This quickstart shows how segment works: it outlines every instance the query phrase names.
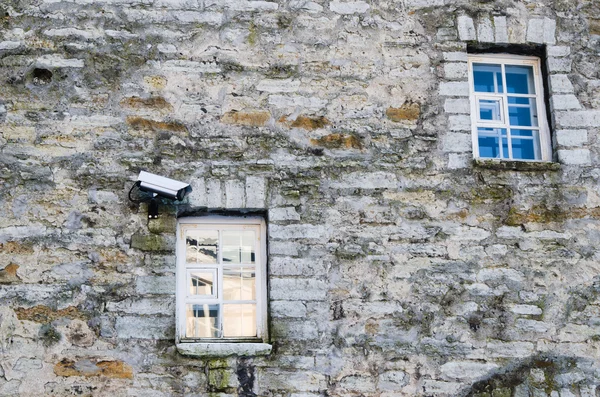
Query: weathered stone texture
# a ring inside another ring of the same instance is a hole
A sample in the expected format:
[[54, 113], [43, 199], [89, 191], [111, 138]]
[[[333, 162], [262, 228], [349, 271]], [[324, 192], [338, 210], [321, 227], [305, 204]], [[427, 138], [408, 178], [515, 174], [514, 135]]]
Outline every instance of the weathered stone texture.
[[[81, 395], [116, 396], [474, 396], [594, 396], [599, 393], [600, 259], [600, 6], [597, 1], [368, 1], [10, 0], [0, 5], [0, 396]], [[175, 229], [177, 217], [205, 213], [261, 211], [268, 223], [269, 344], [213, 347], [175, 345]], [[467, 49], [509, 49], [544, 50], [554, 163], [473, 161], [467, 58]], [[183, 203], [160, 202], [160, 219], [147, 220], [147, 204], [130, 202], [127, 195], [140, 169], [189, 182], [194, 190]]]

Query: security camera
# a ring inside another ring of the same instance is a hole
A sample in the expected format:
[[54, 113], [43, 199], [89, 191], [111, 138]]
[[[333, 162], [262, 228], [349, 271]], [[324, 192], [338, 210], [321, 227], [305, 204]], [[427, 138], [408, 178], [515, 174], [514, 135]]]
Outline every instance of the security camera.
[[129, 199], [134, 202], [148, 201], [148, 199], [142, 200], [134, 200], [131, 195], [136, 186], [142, 191], [147, 192], [152, 194], [152, 198], [149, 199], [148, 216], [149, 219], [154, 219], [158, 218], [158, 201], [155, 197], [160, 196], [168, 199], [181, 201], [192, 189], [189, 184], [168, 178], [143, 171], [141, 171], [136, 182], [129, 191]]
[[172, 179], [153, 174], [141, 170], [138, 179], [140, 190], [158, 195], [169, 199], [181, 201], [185, 196], [188, 193], [192, 190], [189, 184]]

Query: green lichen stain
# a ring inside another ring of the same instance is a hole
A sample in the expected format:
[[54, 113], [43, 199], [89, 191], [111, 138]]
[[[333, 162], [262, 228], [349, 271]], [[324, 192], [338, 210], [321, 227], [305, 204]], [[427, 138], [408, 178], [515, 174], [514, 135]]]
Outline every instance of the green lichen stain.
[[221, 368], [217, 369], [213, 369], [209, 371], [208, 378], [208, 382], [210, 388], [214, 391], [221, 391], [226, 389], [229, 387], [230, 375], [227, 369]]
[[247, 39], [248, 43], [252, 46], [256, 45], [258, 38], [258, 31], [256, 25], [252, 22], [251, 22], [248, 29], [249, 33]]

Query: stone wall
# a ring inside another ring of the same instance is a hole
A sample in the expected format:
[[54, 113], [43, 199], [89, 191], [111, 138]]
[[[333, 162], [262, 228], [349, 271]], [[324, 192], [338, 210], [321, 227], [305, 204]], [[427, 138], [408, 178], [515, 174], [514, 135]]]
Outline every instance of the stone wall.
[[[392, 1], [102, 0], [2, 0], [0, 12], [0, 395], [189, 396], [566, 396], [592, 397], [600, 394], [600, 158], [600, 4], [594, 0], [487, 1], [413, 0]], [[266, 211], [269, 231], [269, 329], [273, 352], [265, 357], [186, 358], [177, 353], [174, 342], [175, 226], [177, 216], [240, 209]], [[556, 164], [472, 162], [467, 70], [467, 46], [504, 45], [508, 43], [544, 49]], [[147, 222], [147, 208], [130, 203], [126, 195], [141, 169], [192, 183], [194, 191], [182, 205], [161, 207], [161, 219]]]

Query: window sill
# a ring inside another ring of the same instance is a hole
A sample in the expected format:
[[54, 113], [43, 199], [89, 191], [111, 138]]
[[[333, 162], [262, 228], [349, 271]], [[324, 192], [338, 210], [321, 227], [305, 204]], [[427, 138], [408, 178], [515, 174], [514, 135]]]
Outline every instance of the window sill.
[[265, 343], [179, 343], [176, 346], [179, 353], [185, 356], [192, 357], [222, 357], [235, 355], [238, 356], [259, 356], [271, 354], [272, 345]]
[[558, 171], [561, 167], [560, 163], [552, 162], [530, 161], [501, 160], [483, 159], [474, 159], [473, 162], [474, 167], [498, 170], [508, 170], [531, 171]]

